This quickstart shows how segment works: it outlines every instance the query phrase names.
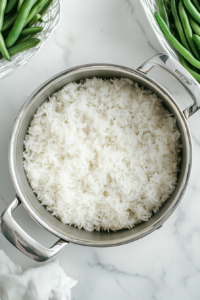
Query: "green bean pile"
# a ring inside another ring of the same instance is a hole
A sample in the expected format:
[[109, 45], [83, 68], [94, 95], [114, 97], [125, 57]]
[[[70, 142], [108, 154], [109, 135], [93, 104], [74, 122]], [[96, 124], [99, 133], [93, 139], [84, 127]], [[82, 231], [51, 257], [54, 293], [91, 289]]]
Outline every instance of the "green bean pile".
[[158, 7], [159, 11], [154, 13], [155, 18], [160, 28], [165, 36], [175, 49], [179, 52], [180, 60], [182, 64], [196, 79], [200, 84], [200, 0], [157, 0]]
[[6, 60], [11, 61], [11, 56], [28, 49], [36, 46], [40, 41], [38, 38], [34, 38], [34, 35], [42, 31], [44, 27], [31, 27], [37, 22], [43, 22], [42, 16], [45, 14], [52, 2], [52, 0], [0, 0], [0, 59], [4, 57]]

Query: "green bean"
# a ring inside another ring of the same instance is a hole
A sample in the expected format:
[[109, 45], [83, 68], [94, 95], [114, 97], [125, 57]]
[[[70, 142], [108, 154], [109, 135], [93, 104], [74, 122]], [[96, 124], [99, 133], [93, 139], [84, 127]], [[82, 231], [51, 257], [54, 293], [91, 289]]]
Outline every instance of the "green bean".
[[13, 25], [18, 15], [17, 11], [16, 13], [15, 11], [10, 17], [5, 20], [3, 24], [2, 31], [3, 32], [9, 28]]
[[39, 20], [42, 24], [44, 21], [41, 15], [40, 16]]
[[18, 3], [17, 8], [17, 12], [19, 12], [23, 4], [24, 0], [19, 0]]
[[165, 0], [166, 7], [169, 9], [171, 8], [171, 1], [169, 0]]
[[33, 35], [28, 35], [26, 36], [21, 37], [23, 38], [18, 38], [18, 39], [14, 45], [12, 46], [15, 46], [20, 43], [22, 43], [35, 36]]
[[200, 10], [200, 6], [198, 0], [192, 0], [192, 1], [197, 9], [199, 12]]
[[21, 43], [17, 43], [13, 46], [8, 49], [8, 50], [10, 57], [13, 56], [18, 53], [24, 51], [28, 49], [36, 46], [40, 41], [40, 40], [36, 38], [32, 38], [26, 41]]
[[6, 14], [4, 12], [4, 20], [5, 20], [10, 17], [13, 13], [12, 11]]
[[194, 40], [196, 45], [198, 48], [199, 50], [200, 48], [200, 37], [197, 35], [193, 35], [193, 40]]
[[187, 14], [183, 5], [182, 1], [180, 1], [178, 7], [180, 17], [185, 34], [186, 38], [193, 53], [198, 60], [200, 60], [200, 56], [192, 37], [193, 35], [192, 31]]
[[32, 27], [30, 28], [26, 28], [23, 30], [22, 31], [21, 36], [20, 34], [19, 38], [15, 44], [15, 45], [19, 43], [21, 43], [33, 37], [35, 36], [33, 35], [35, 35], [43, 30], [43, 27]]
[[24, 42], [33, 37], [35, 36], [33, 35], [29, 35], [27, 36], [26, 36], [19, 38], [15, 44], [13, 45], [15, 46], [17, 44]]
[[200, 14], [193, 4], [192, 4], [190, 0], [183, 0], [183, 2], [187, 10], [194, 19], [199, 23], [200, 23]]
[[160, 16], [161, 16], [169, 28], [169, 21], [166, 9], [164, 0], [157, 0], [157, 4], [159, 9]]
[[24, 37], [24, 36], [36, 34], [42, 31], [43, 29], [43, 27], [30, 27], [32, 28], [27, 28], [23, 29], [20, 35], [20, 37]]
[[40, 13], [42, 16], [47, 12], [53, 1], [54, 0], [49, 0], [40, 12]]
[[200, 82], [200, 74], [199, 74], [192, 69], [188, 64], [186, 60], [181, 56], [181, 58], [180, 56], [181, 63], [190, 74], [199, 82]]
[[10, 55], [5, 45], [4, 39], [0, 31], [0, 50], [3, 56], [6, 60], [11, 61]]
[[24, 26], [26, 26], [36, 15], [40, 13], [40, 12], [47, 2], [47, 0], [39, 0], [32, 8], [29, 14]]
[[32, 26], [40, 20], [41, 16], [42, 15], [38, 14], [29, 22], [31, 23], [28, 23], [28, 27], [31, 27]]
[[8, 29], [2, 32], [2, 34], [4, 38], [5, 39], [8, 35], [10, 31], [10, 28], [8, 28]]
[[193, 30], [196, 34], [200, 35], [200, 27], [196, 22], [190, 15], [189, 17], [189, 21], [191, 26]]
[[171, 8], [175, 23], [179, 36], [180, 40], [184, 47], [188, 49], [189, 50], [190, 50], [189, 46], [185, 37], [185, 35], [179, 18], [176, 6], [176, 0], [171, 0]]
[[154, 14], [154, 15], [157, 22], [160, 28], [165, 36], [170, 42], [175, 49], [188, 61], [194, 66], [200, 69], [200, 61], [195, 58], [191, 53], [191, 52], [186, 49], [171, 33], [169, 29], [164, 21], [159, 15], [156, 11]]
[[[171, 8], [170, 10], [169, 8], [167, 12], [168, 16], [169, 18], [172, 14]], [[171, 25], [171, 24], [170, 23], [170, 25]]]
[[25, 0], [24, 4], [22, 6], [18, 16], [7, 38], [6, 39], [6, 45], [8, 48], [12, 46], [15, 43], [19, 36], [21, 32], [22, 31], [28, 17], [29, 13], [31, 9], [37, 1], [38, 0]]
[[4, 20], [4, 16], [5, 10], [7, 4], [7, 0], [0, 0], [0, 31], [1, 31], [3, 24]]
[[9, 2], [7, 4], [5, 11], [6, 14], [12, 11], [17, 4], [18, 0], [9, 0]]

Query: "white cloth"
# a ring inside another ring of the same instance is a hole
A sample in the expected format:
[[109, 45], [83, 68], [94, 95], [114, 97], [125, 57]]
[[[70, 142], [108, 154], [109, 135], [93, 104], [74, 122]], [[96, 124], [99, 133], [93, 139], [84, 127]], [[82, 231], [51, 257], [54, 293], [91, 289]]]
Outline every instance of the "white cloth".
[[36, 268], [31, 268], [23, 272], [21, 267], [10, 260], [3, 250], [0, 250], [0, 300], [50, 300], [71, 300], [71, 295], [70, 290], [77, 282], [66, 275], [62, 267], [60, 266], [58, 261], [56, 260], [51, 261], [51, 262]]

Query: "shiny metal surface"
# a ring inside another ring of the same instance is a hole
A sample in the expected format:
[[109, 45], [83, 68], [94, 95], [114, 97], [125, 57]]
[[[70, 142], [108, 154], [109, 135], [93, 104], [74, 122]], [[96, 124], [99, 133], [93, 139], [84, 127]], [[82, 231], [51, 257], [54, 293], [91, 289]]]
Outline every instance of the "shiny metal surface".
[[60, 240], [53, 245], [50, 249], [44, 247], [39, 244], [28, 235], [16, 222], [12, 217], [12, 213], [20, 204], [20, 202], [16, 197], [13, 201], [4, 212], [2, 215], [1, 220], [1, 231], [4, 236], [17, 248], [26, 255], [31, 258], [39, 262], [43, 262], [49, 259], [58, 253], [64, 246], [68, 244], [67, 242]]
[[[171, 67], [175, 60], [167, 55], [162, 53], [152, 58], [137, 70], [133, 70], [122, 66], [104, 64], [88, 65], [81, 66], [67, 70], [56, 75], [40, 86], [29, 98], [25, 103], [19, 113], [14, 125], [10, 143], [9, 159], [10, 171], [17, 195], [33, 219], [53, 234], [65, 241], [88, 246], [101, 247], [122, 245], [134, 241], [143, 237], [157, 229], [166, 221], [179, 204], [187, 185], [191, 169], [192, 155], [192, 151], [191, 136], [185, 116], [171, 95], [158, 83], [145, 74], [155, 65], [161, 65], [169, 72], [180, 79]], [[128, 78], [149, 89], [156, 93], [162, 100], [164, 105], [175, 117], [177, 121], [177, 125], [181, 134], [182, 151], [181, 155], [182, 157], [178, 179], [177, 186], [173, 193], [157, 214], [153, 215], [149, 222], [144, 222], [131, 229], [124, 230], [120, 230], [116, 232], [90, 232], [73, 227], [62, 223], [41, 205], [29, 185], [24, 171], [22, 154], [23, 150], [23, 142], [29, 125], [37, 109], [48, 97], [68, 83], [94, 77], [103, 78]], [[191, 96], [198, 105], [196, 98], [198, 90], [189, 89]], [[188, 82], [193, 83], [193, 77], [186, 73]], [[9, 227], [9, 220], [10, 214], [3, 223]], [[178, 68], [180, 65], [175, 64], [181, 75], [183, 70]], [[22, 237], [26, 241], [27, 235]]]
[[162, 68], [168, 72], [168, 73], [174, 77], [181, 83], [192, 98], [194, 102], [194, 104], [185, 109], [184, 112], [185, 117], [187, 118], [189, 117], [199, 109], [200, 105], [200, 97], [199, 99], [200, 91], [199, 84], [189, 72], [179, 63], [167, 54], [163, 53], [154, 56], [137, 69], [138, 70], [146, 74], [152, 69], [152, 68], [157, 66]]

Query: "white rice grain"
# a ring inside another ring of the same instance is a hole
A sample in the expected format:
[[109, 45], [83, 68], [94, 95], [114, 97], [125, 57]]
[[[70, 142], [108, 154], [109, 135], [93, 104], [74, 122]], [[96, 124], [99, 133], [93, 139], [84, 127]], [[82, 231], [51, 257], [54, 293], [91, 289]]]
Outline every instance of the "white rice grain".
[[71, 83], [53, 95], [39, 107], [32, 121], [25, 139], [24, 164], [26, 174], [32, 188], [39, 200], [44, 205], [65, 223], [89, 230], [118, 230], [124, 228], [130, 228], [143, 221], [149, 220], [153, 212], [156, 213], [176, 187], [180, 147], [179, 140], [180, 134], [177, 128], [175, 119], [163, 106], [158, 97], [150, 91], [144, 89], [127, 79], [105, 80], [94, 78], [78, 83]]

